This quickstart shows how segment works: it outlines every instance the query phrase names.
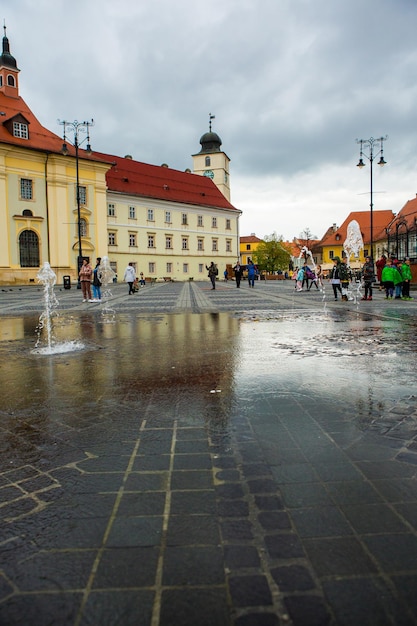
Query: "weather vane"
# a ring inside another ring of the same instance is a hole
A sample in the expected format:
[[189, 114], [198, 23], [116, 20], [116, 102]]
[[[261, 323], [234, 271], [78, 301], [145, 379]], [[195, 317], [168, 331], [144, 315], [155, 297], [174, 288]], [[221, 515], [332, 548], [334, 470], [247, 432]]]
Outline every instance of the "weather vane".
[[209, 115], [209, 132], [211, 132], [212, 128], [212, 120], [215, 119], [215, 115], [212, 115], [210, 112]]

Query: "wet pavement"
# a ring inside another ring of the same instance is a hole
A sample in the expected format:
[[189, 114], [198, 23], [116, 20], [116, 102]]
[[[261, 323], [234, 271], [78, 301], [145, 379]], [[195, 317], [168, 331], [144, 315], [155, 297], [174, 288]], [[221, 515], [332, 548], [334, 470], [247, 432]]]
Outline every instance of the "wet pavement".
[[128, 297], [126, 285], [114, 285], [108, 304], [82, 303], [79, 290], [56, 287], [60, 314], [53, 319], [54, 355], [36, 352], [36, 326], [43, 307], [42, 287], [0, 288], [1, 459], [0, 464], [0, 625], [247, 626], [405, 626], [417, 624], [417, 428], [416, 354], [417, 301], [386, 301], [376, 289], [373, 302], [334, 302], [327, 284], [324, 292], [295, 293], [291, 282], [257, 283], [254, 289], [221, 282], [213, 292], [207, 282], [158, 283]]

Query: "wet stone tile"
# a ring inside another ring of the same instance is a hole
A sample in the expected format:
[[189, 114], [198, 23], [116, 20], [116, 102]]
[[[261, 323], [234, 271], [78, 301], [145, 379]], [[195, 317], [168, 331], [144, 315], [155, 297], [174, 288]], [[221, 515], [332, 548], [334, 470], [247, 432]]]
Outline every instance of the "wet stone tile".
[[410, 534], [381, 534], [383, 535], [366, 536], [363, 540], [369, 550], [380, 564], [384, 571], [388, 572], [405, 571], [415, 569], [417, 550], [417, 536]]
[[296, 595], [294, 596], [285, 596], [284, 601], [285, 605], [294, 624], [298, 626], [326, 626], [331, 623], [331, 619], [328, 610], [323, 600], [317, 596], [309, 595]]
[[324, 537], [350, 535], [354, 533], [345, 518], [338, 508], [333, 506], [324, 506], [322, 507], [313, 507], [296, 509], [291, 512], [291, 516], [300, 537]]
[[[13, 588], [7, 580], [6, 580], [4, 575], [0, 573], [0, 602], [5, 598], [13, 593], [14, 589]], [[3, 561], [3, 566], [5, 565]], [[1, 610], [0, 608], [0, 612], [1, 614]]]
[[216, 485], [215, 490], [216, 488], [216, 494], [219, 498], [230, 499], [240, 499], [244, 497], [244, 492], [241, 484], [237, 483], [228, 483], [230, 484]]
[[258, 515], [258, 520], [261, 526], [266, 530], [283, 530], [291, 528], [291, 522], [289, 517], [287, 513], [283, 511], [276, 512], [263, 512]]
[[165, 455], [140, 455], [136, 456], [133, 465], [133, 471], [156, 471], [169, 470], [171, 457], [167, 454]]
[[39, 626], [50, 626], [52, 615], [56, 624], [74, 624], [82, 599], [82, 593], [63, 592], [58, 593], [20, 594], [11, 597], [0, 605], [0, 623], [8, 626], [21, 624], [24, 625], [29, 624]]
[[394, 503], [417, 501], [417, 481], [413, 479], [385, 479], [376, 481], [375, 484], [380, 492], [387, 501]]
[[277, 491], [277, 484], [271, 479], [263, 478], [265, 479], [259, 478], [261, 479], [256, 479], [248, 480], [248, 485], [249, 489], [252, 494], [269, 493], [273, 493]]
[[284, 484], [280, 485], [280, 490], [286, 505], [290, 508], [296, 508], [314, 506], [332, 506], [334, 503], [330, 496], [322, 484], [318, 483], [309, 483], [301, 484]]
[[266, 577], [262, 575], [255, 575], [239, 576], [231, 575], [229, 578], [229, 588], [232, 599], [234, 605], [239, 607], [262, 606], [267, 606], [272, 604], [272, 596]]
[[196, 589], [192, 588], [186, 589], [167, 589], [162, 592], [159, 626], [202, 626], [230, 626], [231, 623], [227, 599], [226, 588], [203, 587]]
[[393, 506], [399, 514], [415, 529], [417, 530], [417, 502], [411, 502], [407, 503], [398, 503]]
[[119, 517], [114, 520], [107, 543], [107, 547], [117, 547], [158, 546], [160, 543], [162, 532], [162, 517], [158, 516], [138, 517], [131, 516], [127, 517]]
[[249, 517], [249, 506], [247, 502], [243, 500], [219, 500], [217, 505], [219, 517]]
[[0, 489], [0, 500], [1, 504], [20, 498], [24, 497], [24, 491], [14, 486], [9, 485]]
[[222, 535], [224, 541], [234, 541], [251, 540], [254, 538], [253, 534], [253, 530], [252, 523], [247, 520], [230, 520], [222, 521], [220, 524]]
[[186, 514], [215, 514], [217, 510], [216, 499], [214, 490], [200, 490], [198, 491], [174, 491], [171, 495], [171, 515]]
[[162, 491], [166, 490], [168, 482], [168, 472], [140, 472], [136, 473], [132, 472], [128, 477], [125, 484], [125, 491]]
[[328, 492], [331, 496], [336, 504], [342, 505], [366, 503], [374, 503], [381, 502], [382, 499], [378, 492], [367, 482], [363, 481], [347, 481], [345, 482], [341, 482], [327, 483], [326, 486]]
[[278, 586], [281, 592], [292, 591], [306, 591], [314, 589], [316, 586], [309, 570], [304, 565], [290, 565], [286, 566], [271, 568], [271, 575]]
[[164, 558], [162, 584], [167, 586], [206, 585], [212, 585], [225, 584], [225, 579], [222, 550], [219, 546], [199, 547], [172, 547], [170, 546], [165, 549]]
[[312, 563], [315, 571], [318, 576], [332, 576], [355, 575], [375, 573], [376, 568], [360, 543], [354, 537], [343, 537], [341, 538], [305, 539], [303, 543], [308, 556]]
[[416, 592], [417, 584], [417, 574], [404, 574], [406, 575], [393, 576], [392, 579], [396, 587], [397, 592], [402, 602], [406, 604], [411, 612], [415, 619], [417, 619], [417, 596]]
[[138, 492], [134, 493], [123, 493], [117, 512], [117, 516], [127, 516], [158, 515], [162, 515], [164, 511], [166, 497], [164, 492]]
[[276, 534], [266, 535], [264, 539], [266, 547], [270, 556], [274, 559], [288, 559], [305, 557], [304, 549], [297, 535], [293, 533], [282, 533]]
[[193, 440], [182, 440], [176, 442], [175, 451], [176, 454], [189, 454], [204, 453], [209, 451], [209, 445], [206, 439]]
[[128, 548], [113, 548], [105, 549], [102, 554], [98, 566], [93, 585], [93, 589], [145, 587], [149, 587], [155, 585], [155, 580], [159, 554], [159, 547], [140, 547], [132, 546]]
[[306, 462], [307, 463], [295, 464], [287, 464], [283, 466], [272, 468], [272, 473], [274, 478], [279, 484], [284, 483], [293, 483], [318, 482], [318, 475], [310, 464]]
[[112, 626], [112, 624], [123, 624], [123, 626], [148, 626], [151, 622], [154, 598], [154, 591], [137, 590], [133, 591], [123, 590], [94, 591], [89, 594], [87, 602], [83, 612], [83, 616], [79, 626], [94, 626], [98, 624], [101, 626]]
[[382, 504], [371, 504], [369, 505], [362, 505], [346, 506], [342, 507], [345, 515], [358, 534], [371, 534], [389, 532], [407, 532], [408, 528], [400, 518], [388, 505]]
[[344, 481], [361, 480], [361, 475], [353, 464], [349, 463], [315, 463], [314, 468], [321, 480], [325, 482]]
[[171, 515], [169, 521], [166, 541], [168, 546], [183, 545], [218, 545], [220, 539], [218, 526], [216, 517], [207, 515]]
[[224, 545], [224, 555], [226, 567], [230, 569], [255, 568], [260, 567], [260, 560], [258, 550], [253, 546], [242, 544], [237, 545]]
[[264, 463], [252, 463], [250, 464], [242, 464], [242, 472], [244, 476], [248, 478], [251, 477], [264, 476], [271, 477], [271, 470], [269, 466]]
[[174, 458], [174, 469], [176, 470], [211, 469], [212, 466], [210, 454], [176, 454]]
[[224, 470], [221, 470], [216, 472], [215, 476], [218, 481], [231, 482], [235, 482], [239, 480], [240, 478], [240, 473], [238, 470], [234, 469], [228, 469]]
[[224, 469], [229, 469], [236, 468], [237, 464], [235, 458], [232, 456], [219, 456], [213, 455], [212, 458], [213, 466], [216, 467]]
[[264, 511], [271, 511], [280, 510], [284, 508], [282, 500], [279, 496], [273, 495], [255, 495], [255, 503], [259, 510]]
[[263, 612], [257, 613], [253, 613], [245, 615], [238, 617], [235, 621], [235, 626], [280, 626], [282, 623], [277, 615], [271, 613], [267, 613]]
[[108, 523], [108, 518], [93, 517], [93, 518], [52, 519], [48, 528], [37, 526], [31, 538], [38, 547], [45, 549], [65, 549], [96, 548], [101, 546], [106, 528]]
[[171, 472], [171, 490], [185, 490], [208, 489], [213, 487], [213, 477], [212, 472], [200, 470], [184, 470]]

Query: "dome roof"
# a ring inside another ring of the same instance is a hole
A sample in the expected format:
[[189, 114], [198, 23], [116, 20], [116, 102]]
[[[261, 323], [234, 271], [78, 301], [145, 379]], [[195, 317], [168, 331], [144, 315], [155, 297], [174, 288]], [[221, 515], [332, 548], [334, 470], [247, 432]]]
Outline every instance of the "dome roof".
[[200, 153], [205, 153], [220, 152], [220, 147], [222, 144], [220, 137], [215, 133], [210, 131], [203, 134], [200, 140], [201, 148]]
[[[0, 65], [15, 69], [17, 69], [17, 64], [15, 58], [11, 55], [10, 50], [9, 41], [5, 33], [4, 35], [2, 45], [2, 53], [0, 56]], [[5, 26], [4, 29], [5, 31]]]

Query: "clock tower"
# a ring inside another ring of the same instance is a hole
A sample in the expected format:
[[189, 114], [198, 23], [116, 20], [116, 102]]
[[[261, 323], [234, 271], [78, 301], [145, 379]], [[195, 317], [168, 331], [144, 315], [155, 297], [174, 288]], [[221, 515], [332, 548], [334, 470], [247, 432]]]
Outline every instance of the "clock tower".
[[230, 201], [230, 188], [229, 167], [230, 159], [221, 149], [222, 142], [219, 136], [214, 132], [212, 132], [212, 120], [216, 116], [209, 114], [209, 132], [203, 134], [200, 139], [201, 149], [199, 153], [192, 155], [193, 161], [193, 173], [205, 176], [210, 177], [225, 197]]

